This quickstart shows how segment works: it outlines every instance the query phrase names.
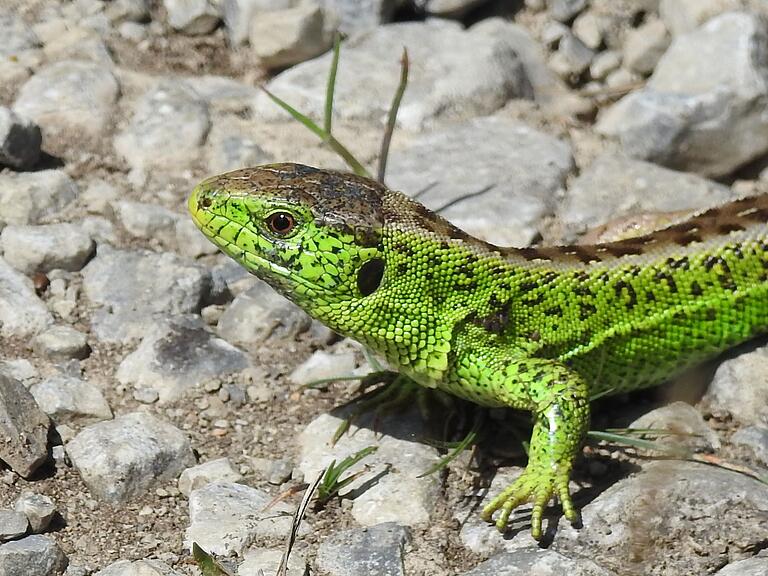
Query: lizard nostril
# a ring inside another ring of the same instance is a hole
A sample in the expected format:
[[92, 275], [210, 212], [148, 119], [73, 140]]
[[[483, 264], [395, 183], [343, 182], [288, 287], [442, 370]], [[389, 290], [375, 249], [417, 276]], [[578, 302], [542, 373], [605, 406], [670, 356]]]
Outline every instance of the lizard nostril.
[[199, 204], [202, 208], [208, 208], [212, 205], [212, 201], [210, 197], [202, 197], [204, 198], [200, 199]]

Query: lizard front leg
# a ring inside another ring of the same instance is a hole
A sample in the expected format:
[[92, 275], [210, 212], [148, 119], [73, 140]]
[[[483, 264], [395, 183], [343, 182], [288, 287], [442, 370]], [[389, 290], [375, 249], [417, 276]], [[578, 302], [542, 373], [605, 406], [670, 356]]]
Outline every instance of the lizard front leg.
[[532, 410], [534, 417], [534, 426], [529, 449], [529, 461], [522, 475], [485, 507], [482, 513], [483, 518], [490, 521], [496, 512], [500, 511], [496, 524], [499, 530], [505, 530], [511, 512], [517, 507], [528, 502], [533, 504], [531, 519], [533, 538], [541, 539], [542, 512], [554, 495], [560, 500], [565, 517], [572, 522], [578, 521], [578, 514], [572, 502], [569, 490], [569, 481], [572, 468], [588, 429], [589, 421], [588, 387], [580, 376], [556, 361], [536, 358], [525, 358], [512, 361], [504, 368], [502, 380], [494, 378], [496, 397], [505, 405]]

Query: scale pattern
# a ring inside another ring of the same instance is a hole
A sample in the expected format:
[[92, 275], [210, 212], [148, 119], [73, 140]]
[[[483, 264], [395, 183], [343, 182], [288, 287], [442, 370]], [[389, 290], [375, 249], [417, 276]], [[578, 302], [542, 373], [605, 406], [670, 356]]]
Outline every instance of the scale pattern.
[[[190, 197], [189, 208], [200, 229], [226, 253], [336, 331], [365, 343], [423, 386], [440, 388], [483, 405], [529, 409], [535, 418], [528, 465], [522, 476], [482, 511], [488, 520], [498, 511], [497, 527], [504, 529], [512, 509], [525, 502], [533, 503], [532, 534], [540, 538], [542, 510], [557, 495], [569, 520], [578, 518], [568, 491], [568, 478], [589, 424], [589, 397], [598, 393], [614, 393], [658, 384], [677, 372], [768, 330], [768, 195], [734, 202], [653, 234], [611, 244], [518, 249], [496, 247], [473, 238], [405, 196], [361, 177], [293, 164], [277, 164], [227, 173], [202, 182]], [[286, 229], [269, 228], [277, 214]]]

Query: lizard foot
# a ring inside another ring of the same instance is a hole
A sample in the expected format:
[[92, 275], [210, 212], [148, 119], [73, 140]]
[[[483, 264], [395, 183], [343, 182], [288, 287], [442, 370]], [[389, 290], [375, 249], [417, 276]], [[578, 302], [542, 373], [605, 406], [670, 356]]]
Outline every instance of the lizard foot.
[[531, 515], [531, 532], [534, 539], [540, 540], [542, 536], [542, 514], [552, 497], [556, 496], [560, 500], [564, 516], [572, 523], [578, 522], [579, 516], [573, 504], [568, 487], [569, 482], [570, 470], [555, 470], [545, 467], [533, 467], [529, 464], [521, 476], [503, 491], [484, 508], [481, 515], [484, 520], [491, 522], [495, 512], [501, 511], [495, 523], [498, 530], [502, 532], [506, 529], [511, 512], [519, 506], [525, 503], [532, 503], [533, 507]]

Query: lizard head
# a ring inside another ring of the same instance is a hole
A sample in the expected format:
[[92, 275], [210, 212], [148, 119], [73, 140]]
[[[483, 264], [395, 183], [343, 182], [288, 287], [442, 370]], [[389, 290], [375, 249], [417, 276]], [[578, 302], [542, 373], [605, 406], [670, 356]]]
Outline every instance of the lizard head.
[[310, 311], [319, 304], [364, 298], [374, 292], [382, 281], [384, 270], [382, 251], [382, 199], [385, 189], [374, 181], [344, 173], [321, 170], [302, 165], [285, 163], [238, 170], [204, 180], [194, 189], [188, 201], [188, 207], [196, 224], [213, 243], [252, 273], [269, 283], [280, 292]]

